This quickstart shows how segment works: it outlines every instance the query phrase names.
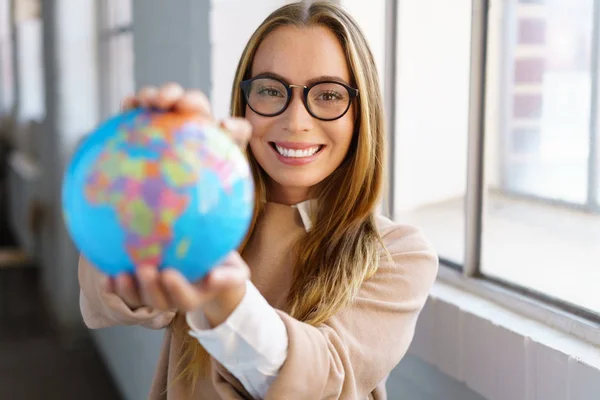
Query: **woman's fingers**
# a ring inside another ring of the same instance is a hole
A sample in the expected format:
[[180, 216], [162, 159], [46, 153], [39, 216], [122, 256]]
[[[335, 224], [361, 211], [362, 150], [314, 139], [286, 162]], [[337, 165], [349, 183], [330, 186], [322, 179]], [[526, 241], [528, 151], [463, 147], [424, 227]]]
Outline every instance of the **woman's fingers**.
[[159, 109], [166, 110], [173, 108], [176, 103], [184, 96], [185, 92], [183, 88], [179, 84], [175, 83], [168, 83], [159, 88], [153, 103], [153, 106]]
[[209, 100], [206, 95], [202, 92], [198, 90], [190, 90], [181, 97], [178, 100], [174, 105], [174, 108], [179, 111], [185, 113], [193, 113], [202, 115], [204, 117], [213, 120], [211, 108]]
[[128, 306], [133, 309], [145, 306], [162, 310], [178, 309], [184, 311], [191, 311], [197, 309], [221, 294], [237, 287], [244, 285], [250, 274], [248, 266], [237, 252], [232, 252], [221, 264], [213, 269], [200, 281], [192, 283], [177, 270], [170, 268], [159, 271], [155, 266], [142, 266], [136, 269], [135, 275], [124, 273], [113, 279], [107, 279], [105, 286], [106, 292], [113, 292], [123, 299]]
[[237, 287], [243, 284], [249, 277], [249, 273], [245, 270], [235, 267], [225, 266], [221, 266], [216, 268], [208, 274], [203, 285], [208, 292], [216, 292]]
[[153, 86], [149, 86], [143, 88], [138, 92], [137, 97], [138, 102], [141, 107], [147, 108], [154, 107], [158, 93], [158, 89]]
[[[156, 108], [166, 110], [173, 108], [176, 102], [180, 100], [184, 95], [185, 91], [178, 83], [167, 83], [159, 88], [152, 86], [148, 86], [141, 89], [138, 93], [136, 98], [138, 105], [147, 108]], [[133, 99], [128, 101], [134, 103]]]
[[166, 269], [161, 273], [163, 286], [171, 299], [175, 308], [186, 311], [194, 310], [203, 305], [203, 303], [212, 299], [224, 290], [236, 287], [243, 284], [250, 274], [246, 271], [238, 267], [226, 266], [219, 266], [210, 272], [205, 278], [194, 284], [190, 283], [181, 273], [174, 269]]
[[135, 96], [127, 96], [123, 101], [121, 107], [122, 110], [125, 111], [136, 108], [139, 106], [139, 101], [137, 97]]
[[140, 296], [143, 303], [151, 307], [163, 310], [167, 310], [171, 308], [169, 298], [162, 286], [160, 278], [160, 274], [157, 269], [151, 266], [146, 267], [144, 266], [137, 269], [136, 274], [140, 289]]
[[252, 126], [249, 121], [243, 118], [235, 117], [230, 118], [226, 118], [220, 122], [220, 126], [224, 129], [229, 133], [231, 137], [242, 150], [245, 150], [247, 144], [251, 137], [252, 131]]
[[128, 96], [123, 100], [122, 107], [123, 111], [138, 107], [149, 108], [155, 108], [163, 110], [172, 110], [184, 113], [198, 114], [209, 121], [214, 121], [209, 100], [205, 94], [198, 90], [193, 90], [187, 91], [180, 85], [176, 83], [168, 83], [160, 87], [149, 86], [143, 88], [134, 96]]
[[201, 305], [205, 297], [191, 284], [188, 281], [181, 273], [174, 269], [166, 269], [161, 273], [162, 283], [173, 303], [174, 307], [180, 310], [189, 311], [196, 309]]
[[207, 290], [221, 290], [234, 287], [243, 284], [250, 276], [250, 271], [248, 266], [239, 253], [233, 250], [222, 262], [219, 266], [210, 271], [205, 280], [204, 284]]
[[133, 277], [128, 274], [124, 273], [118, 275], [114, 280], [112, 286], [114, 293], [118, 295], [130, 308], [137, 308], [143, 305], [140, 295], [139, 290], [135, 281]]

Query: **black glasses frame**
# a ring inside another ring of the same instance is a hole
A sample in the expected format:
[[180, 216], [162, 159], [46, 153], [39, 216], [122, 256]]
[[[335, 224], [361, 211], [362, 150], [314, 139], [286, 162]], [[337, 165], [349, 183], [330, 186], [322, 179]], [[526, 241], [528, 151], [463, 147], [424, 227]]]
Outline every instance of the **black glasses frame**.
[[[273, 117], [282, 114], [288, 107], [292, 99], [293, 93], [293, 88], [303, 88], [303, 95], [302, 100], [305, 107], [311, 116], [322, 121], [332, 121], [342, 118], [348, 111], [354, 98], [358, 97], [360, 91], [341, 82], [332, 80], [326, 80], [313, 83], [309, 86], [289, 84], [278, 78], [268, 75], [259, 75], [253, 78], [245, 80], [240, 83], [240, 87], [243, 92], [246, 103], [256, 114], [267, 117]], [[327, 119], [319, 117], [312, 112], [307, 99], [309, 91], [315, 86], [324, 83], [334, 83], [343, 86], [348, 92], [350, 100], [344, 112], [339, 116]], [[287, 99], [285, 104], [280, 111], [270, 114], [261, 113], [256, 110], [250, 105], [249, 98], [252, 82], [259, 79], [271, 79], [279, 82], [287, 89]]]

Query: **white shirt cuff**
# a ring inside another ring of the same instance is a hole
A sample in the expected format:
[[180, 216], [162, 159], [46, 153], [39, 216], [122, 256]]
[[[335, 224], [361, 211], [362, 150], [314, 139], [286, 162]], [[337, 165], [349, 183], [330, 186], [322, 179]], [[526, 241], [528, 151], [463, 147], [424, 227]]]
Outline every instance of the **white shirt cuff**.
[[255, 395], [264, 396], [271, 382], [277, 375], [287, 356], [288, 344], [288, 337], [286, 327], [274, 308], [270, 306], [258, 290], [251, 282], [247, 281], [245, 294], [239, 305], [231, 314], [226, 321], [216, 327], [211, 328], [204, 314], [201, 310], [186, 313], [186, 321], [191, 329], [189, 334], [197, 339], [208, 352], [244, 384], [251, 394]]

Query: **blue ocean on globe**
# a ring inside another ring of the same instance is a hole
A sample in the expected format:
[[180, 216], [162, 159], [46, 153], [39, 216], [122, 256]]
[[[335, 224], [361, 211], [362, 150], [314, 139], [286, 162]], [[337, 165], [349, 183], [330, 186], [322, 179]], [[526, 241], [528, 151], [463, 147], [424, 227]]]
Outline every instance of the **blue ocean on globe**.
[[84, 140], [73, 156], [64, 176], [62, 198], [65, 223], [75, 245], [92, 264], [110, 277], [125, 272], [131, 273], [141, 266], [170, 267], [177, 269], [191, 282], [203, 277], [229, 253], [238, 248], [247, 233], [252, 218], [254, 203], [254, 186], [246, 157], [226, 133], [197, 117], [192, 117], [170, 112], [138, 109], [120, 114], [106, 122]]

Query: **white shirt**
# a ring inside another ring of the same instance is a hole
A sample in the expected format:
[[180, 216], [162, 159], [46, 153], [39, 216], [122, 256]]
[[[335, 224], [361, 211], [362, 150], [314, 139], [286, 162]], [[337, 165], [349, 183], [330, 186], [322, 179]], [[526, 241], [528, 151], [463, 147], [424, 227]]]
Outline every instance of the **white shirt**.
[[[187, 313], [186, 320], [191, 329], [189, 334], [197, 339], [202, 346], [235, 377], [240, 381], [248, 392], [256, 399], [264, 398], [271, 384], [274, 380], [287, 357], [288, 343], [288, 337], [286, 327], [274, 308], [270, 306], [255, 286], [247, 280], [245, 295], [238, 306], [222, 324], [212, 329], [201, 310]], [[310, 214], [314, 202], [310, 200], [296, 205], [306, 230], [310, 230], [312, 226]]]

